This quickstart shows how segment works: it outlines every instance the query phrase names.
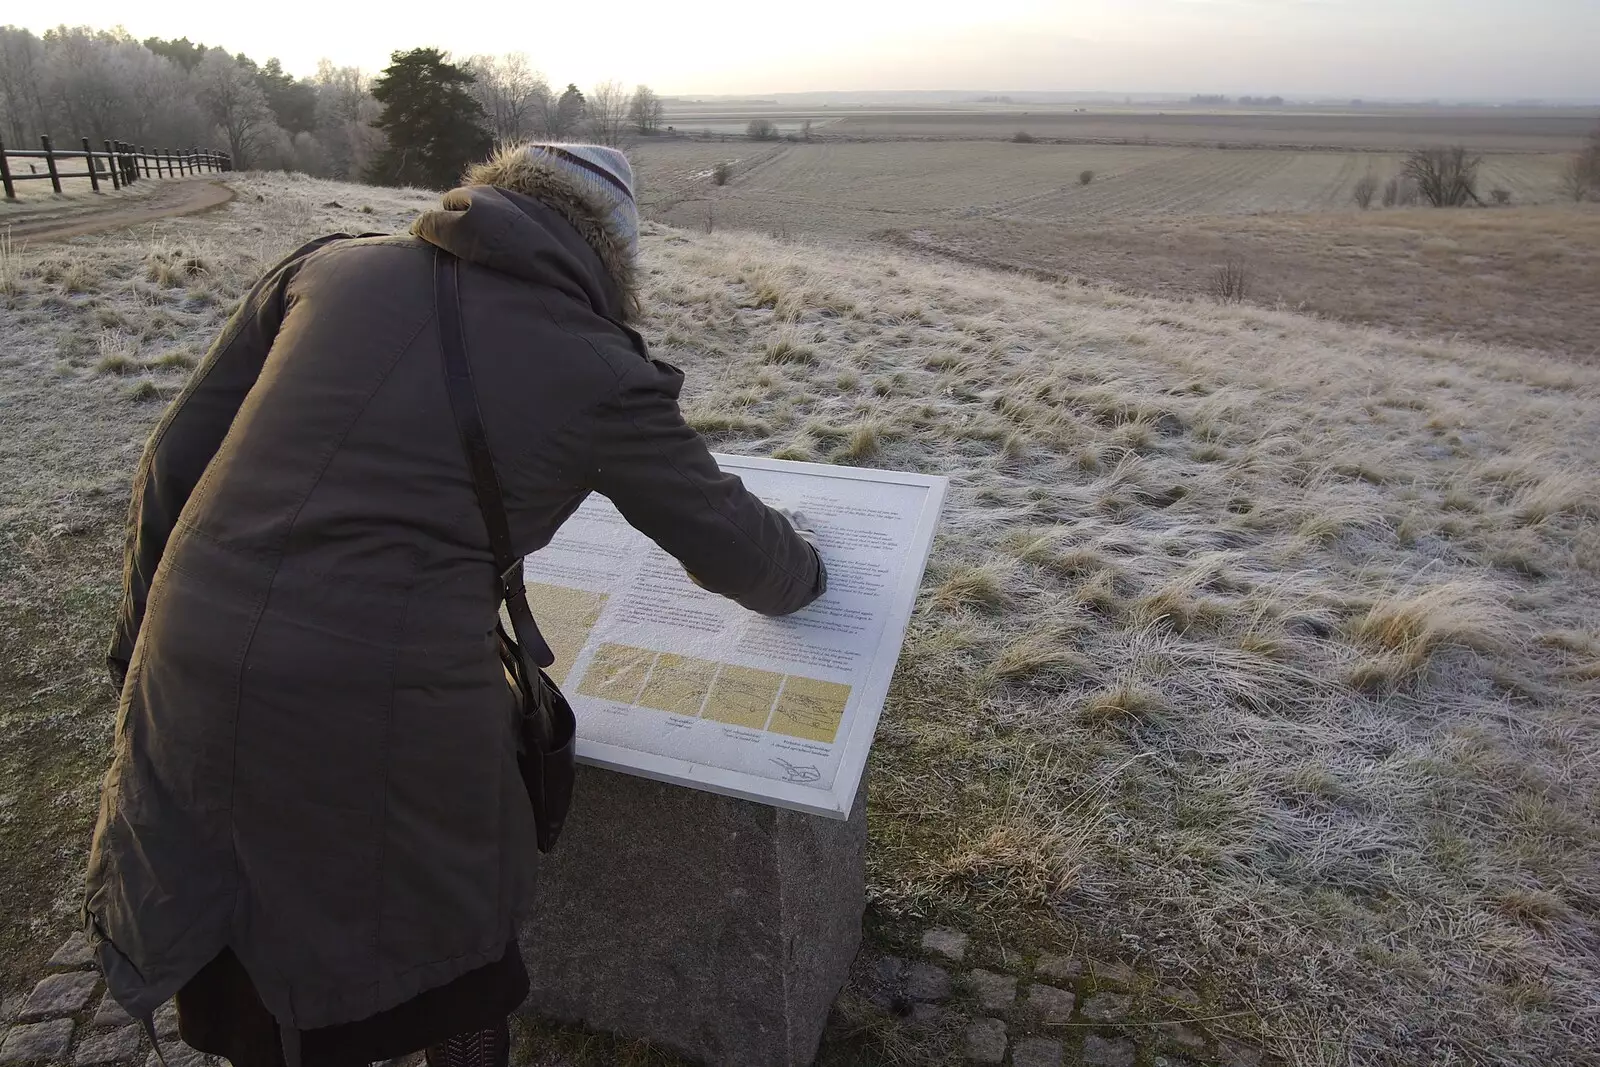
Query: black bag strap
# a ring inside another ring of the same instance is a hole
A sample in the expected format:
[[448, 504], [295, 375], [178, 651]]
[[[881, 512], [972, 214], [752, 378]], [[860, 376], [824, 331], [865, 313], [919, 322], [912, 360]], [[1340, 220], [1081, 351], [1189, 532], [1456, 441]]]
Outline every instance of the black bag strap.
[[[529, 671], [520, 654], [530, 655], [538, 668], [552, 665], [555, 657], [538, 629], [527, 600], [522, 558], [513, 556], [509, 525], [467, 356], [460, 308], [458, 259], [443, 250], [436, 250], [434, 264], [435, 296], [448, 397], [467, 458], [495, 562], [501, 598], [506, 605], [515, 638], [501, 630], [502, 648], [525, 696], [534, 696], [544, 681], [538, 671]], [[542, 701], [529, 701], [541, 709], [539, 729], [546, 741], [554, 734]]]

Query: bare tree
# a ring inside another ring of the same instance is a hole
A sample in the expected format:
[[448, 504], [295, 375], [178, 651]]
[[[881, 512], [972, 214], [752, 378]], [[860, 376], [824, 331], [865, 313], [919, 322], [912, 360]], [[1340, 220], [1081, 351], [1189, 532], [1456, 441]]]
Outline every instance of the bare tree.
[[122, 89], [123, 113], [118, 119], [113, 135], [136, 143], [167, 146], [199, 144], [207, 139], [208, 126], [195, 99], [187, 73], [176, 63], [147, 49], [142, 45], [128, 44], [118, 47], [110, 58], [113, 79]]
[[658, 132], [664, 120], [664, 105], [660, 97], [648, 86], [641, 84], [635, 90], [629, 105], [629, 118], [636, 132], [641, 135], [652, 135]]
[[4, 25], [0, 30], [0, 131], [11, 144], [20, 145], [49, 130], [48, 113], [44, 97], [46, 55], [43, 43], [31, 31]]
[[49, 102], [47, 118], [52, 129], [40, 129], [40, 133], [53, 132], [63, 136], [86, 135], [97, 141], [110, 137], [124, 137], [119, 128], [126, 106], [109, 61], [110, 35], [100, 34], [83, 27], [63, 27], [46, 32], [43, 43], [48, 60], [46, 67], [46, 98]]
[[1418, 200], [1417, 184], [1408, 177], [1392, 176], [1383, 185], [1382, 202], [1384, 207], [1400, 206], [1405, 207], [1414, 206]]
[[595, 86], [586, 98], [586, 114], [590, 135], [597, 143], [615, 146], [621, 144], [630, 109], [630, 97], [623, 85], [615, 80], [608, 80]]
[[224, 135], [235, 166], [242, 169], [259, 164], [261, 153], [278, 143], [280, 131], [262, 90], [253, 74], [220, 48], [210, 50], [195, 68], [192, 78], [197, 100], [204, 114]]
[[1243, 260], [1231, 258], [1223, 265], [1214, 269], [1210, 281], [1211, 295], [1220, 302], [1226, 304], [1235, 304], [1242, 303], [1248, 295], [1250, 284], [1250, 270]]
[[330, 170], [326, 153], [320, 141], [312, 131], [301, 131], [293, 136], [288, 156], [292, 169], [319, 177], [327, 177]]
[[1469, 156], [1463, 146], [1414, 150], [1403, 163], [1402, 173], [1414, 182], [1421, 196], [1435, 207], [1463, 207], [1469, 202], [1483, 204], [1477, 193], [1478, 170], [1481, 164], [1481, 157]]
[[546, 134], [546, 119], [551, 103], [551, 89], [543, 74], [532, 68], [524, 53], [509, 53], [501, 57], [473, 56], [465, 64], [475, 78], [470, 90], [484, 110], [491, 133], [499, 145], [517, 144]]
[[357, 181], [385, 144], [385, 137], [373, 124], [382, 109], [371, 93], [371, 78], [355, 67], [337, 67], [325, 59], [320, 62], [314, 82], [317, 91], [316, 134], [329, 178]]
[[1364, 210], [1369, 210], [1379, 190], [1379, 183], [1376, 177], [1369, 174], [1358, 180], [1355, 184], [1353, 192], [1353, 198], [1358, 207]]
[[1564, 195], [1576, 202], [1586, 199], [1600, 199], [1600, 125], [1589, 136], [1586, 147], [1569, 158], [1563, 165], [1558, 177], [1559, 188]]
[[1561, 168], [1558, 177], [1558, 186], [1563, 195], [1575, 202], [1581, 202], [1600, 190], [1593, 164], [1594, 157], [1589, 153], [1577, 153], [1568, 158]]

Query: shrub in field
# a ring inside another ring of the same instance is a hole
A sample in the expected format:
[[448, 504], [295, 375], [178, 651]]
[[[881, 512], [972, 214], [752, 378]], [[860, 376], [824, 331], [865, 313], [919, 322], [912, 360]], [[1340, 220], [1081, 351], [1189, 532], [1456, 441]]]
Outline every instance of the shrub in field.
[[22, 290], [22, 275], [19, 256], [20, 248], [14, 244], [8, 229], [0, 232], [0, 295], [11, 296], [19, 294]]
[[1477, 193], [1478, 172], [1482, 157], [1470, 156], [1462, 145], [1449, 148], [1432, 148], [1413, 151], [1403, 163], [1402, 173], [1415, 184], [1421, 197], [1434, 207], [1458, 207], [1473, 203], [1483, 203]]
[[1592, 143], [1587, 149], [1570, 157], [1563, 166], [1558, 179], [1561, 193], [1575, 202], [1580, 202], [1586, 199], [1600, 199], [1600, 131], [1591, 138]]
[[1032, 134], [1025, 131], [1018, 131], [1012, 136], [1011, 142], [1021, 144], [1031, 144], [1036, 143], [1036, 138]]
[[1095, 177], [1095, 171], [1086, 169], [1080, 173], [1079, 178], [1080, 185], [1086, 186], [1092, 183]]
[[1241, 260], [1231, 258], [1228, 262], [1216, 268], [1211, 276], [1210, 289], [1211, 295], [1220, 302], [1226, 304], [1242, 303], [1248, 294], [1250, 282], [1250, 272], [1248, 266]]
[[1357, 181], [1354, 187], [1353, 198], [1355, 203], [1363, 210], [1369, 210], [1379, 189], [1378, 179], [1374, 176], [1367, 175]]
[[1404, 207], [1415, 206], [1419, 198], [1418, 188], [1410, 178], [1396, 176], [1389, 178], [1384, 184], [1382, 194], [1382, 203], [1384, 207]]
[[1570, 157], [1563, 165], [1558, 177], [1558, 187], [1562, 195], [1576, 202], [1581, 202], [1588, 197], [1590, 190], [1589, 174], [1584, 154], [1577, 154]]
[[723, 161], [715, 164], [712, 170], [712, 180], [716, 186], [725, 186], [731, 178], [733, 173], [733, 166], [731, 162]]
[[779, 131], [775, 124], [769, 120], [763, 119], [754, 119], [747, 125], [747, 137], [752, 140], [763, 141], [773, 141], [779, 139]]
[[1491, 197], [1496, 204], [1503, 205], [1508, 205], [1512, 198], [1511, 190], [1497, 186], [1491, 190]]

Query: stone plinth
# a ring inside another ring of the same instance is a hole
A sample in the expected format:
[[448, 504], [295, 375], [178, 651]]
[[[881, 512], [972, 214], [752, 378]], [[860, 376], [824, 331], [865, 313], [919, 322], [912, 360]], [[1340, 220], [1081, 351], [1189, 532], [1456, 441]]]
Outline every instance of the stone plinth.
[[827, 1017], [860, 944], [865, 898], [865, 784], [847, 821], [827, 819], [584, 766], [580, 771], [573, 811], [556, 852], [541, 859], [537, 905], [520, 938], [533, 989], [524, 1009], [530, 1015], [653, 1042], [714, 1067], [799, 1067], [813, 1061]]

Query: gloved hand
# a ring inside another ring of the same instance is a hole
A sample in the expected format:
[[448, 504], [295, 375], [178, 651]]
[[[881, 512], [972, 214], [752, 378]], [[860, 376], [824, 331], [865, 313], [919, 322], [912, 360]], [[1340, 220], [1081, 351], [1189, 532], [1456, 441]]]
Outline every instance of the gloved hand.
[[774, 507], [775, 511], [786, 519], [798, 534], [815, 550], [820, 551], [820, 544], [818, 536], [812, 528], [811, 523], [801, 510], [784, 507]]

